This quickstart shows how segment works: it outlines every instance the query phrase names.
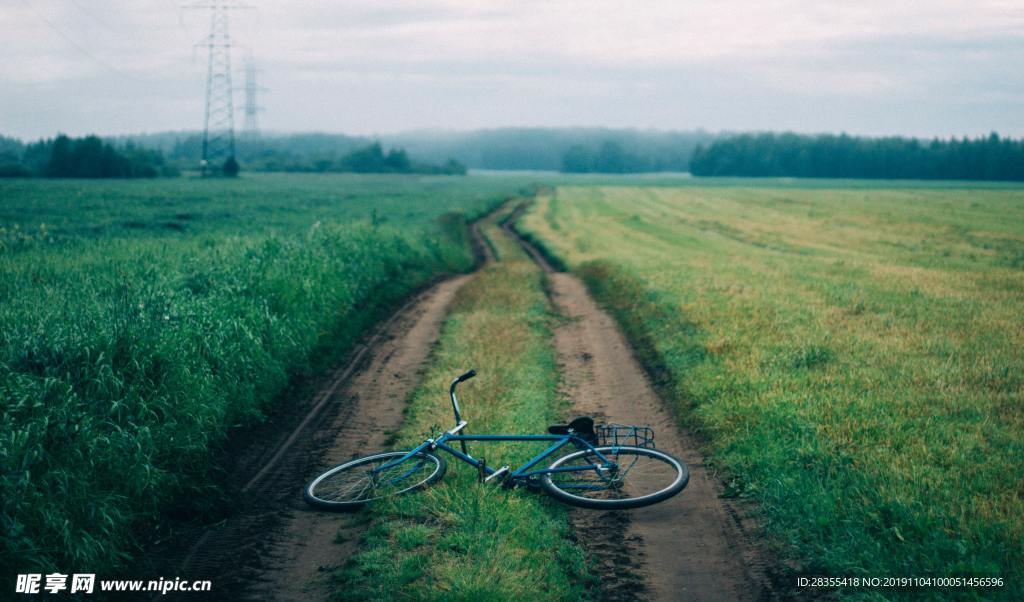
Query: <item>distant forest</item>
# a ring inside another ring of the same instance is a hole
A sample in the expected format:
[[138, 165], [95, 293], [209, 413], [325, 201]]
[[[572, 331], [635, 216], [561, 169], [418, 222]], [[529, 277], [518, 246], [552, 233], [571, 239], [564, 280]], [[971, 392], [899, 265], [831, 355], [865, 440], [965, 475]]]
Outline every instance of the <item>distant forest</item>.
[[694, 176], [710, 176], [905, 179], [1024, 180], [1024, 140], [1001, 138], [994, 133], [986, 137], [926, 141], [902, 137], [868, 138], [843, 135], [808, 135], [763, 133], [724, 137], [696, 149], [689, 169]]
[[[454, 156], [437, 154], [424, 155], [411, 152], [393, 139], [346, 136], [342, 134], [302, 133], [296, 134], [249, 136], [241, 135], [236, 138], [236, 156], [245, 171], [294, 172], [414, 173], [427, 174], [464, 175], [467, 167]], [[202, 156], [202, 136], [197, 132], [166, 132], [120, 137], [120, 140], [160, 150], [171, 162], [187, 167], [197, 164]], [[385, 145], [391, 149], [384, 152]]]
[[[423, 131], [371, 138], [319, 133], [238, 137], [237, 157], [243, 171], [463, 174], [466, 169], [561, 171], [571, 173], [689, 172], [702, 176], [1000, 180], [1024, 181], [1024, 141], [991, 135], [972, 139], [925, 140], [899, 137], [873, 138], [844, 135], [756, 134], [716, 135], [701, 131], [671, 132], [585, 128], [509, 128], [458, 133]], [[0, 176], [107, 177], [141, 177], [173, 174], [197, 168], [201, 154], [201, 135], [193, 132], [170, 132], [109, 138], [51, 139], [29, 144], [0, 136]]]
[[376, 142], [362, 148], [357, 149], [334, 161], [318, 161], [313, 166], [313, 171], [333, 171], [355, 173], [393, 173], [447, 175], [466, 175], [466, 168], [457, 161], [450, 159], [441, 165], [427, 164], [412, 161], [405, 149], [393, 148], [385, 153], [380, 143]]
[[[380, 136], [372, 138], [320, 133], [292, 134], [266, 134], [255, 138], [239, 137], [237, 145], [238, 159], [245, 169], [273, 171], [331, 171], [347, 154], [377, 142], [385, 146], [404, 149], [413, 162], [423, 165], [450, 166], [452, 161], [471, 169], [558, 171], [565, 169], [566, 153], [601, 155], [602, 150], [612, 149], [623, 159], [621, 172], [654, 171], [688, 171], [691, 157], [698, 144], [710, 142], [713, 136], [705, 132], [664, 132], [591, 128], [505, 128], [467, 132], [425, 131]], [[198, 162], [201, 152], [201, 136], [187, 131], [125, 137], [122, 140], [161, 150], [169, 160], [186, 164]], [[593, 161], [573, 171], [599, 171], [612, 163]]]
[[[473, 169], [562, 171], [582, 172], [605, 171], [614, 173], [637, 172], [687, 172], [693, 152], [699, 144], [712, 142], [714, 135], [703, 131], [664, 132], [649, 130], [591, 128], [502, 128], [461, 133], [441, 132], [415, 132], [383, 138], [407, 149], [414, 156], [425, 158], [451, 156]], [[587, 157], [574, 163], [566, 161], [574, 157]]]
[[[200, 162], [181, 149], [193, 139], [179, 140], [169, 147], [165, 144], [151, 144], [160, 137], [125, 137], [106, 140], [94, 135], [81, 138], [71, 138], [62, 134], [54, 138], [26, 144], [17, 139], [0, 136], [0, 178], [34, 177], [67, 178], [132, 178], [180, 175], [182, 169], [195, 169]], [[442, 175], [464, 175], [467, 168], [452, 159], [438, 165], [413, 161], [404, 149], [393, 148], [385, 152], [379, 142], [360, 145], [343, 145], [347, 151], [339, 155], [335, 152], [316, 154], [314, 158], [295, 158], [290, 154], [270, 148], [248, 157], [252, 164], [242, 168], [274, 171], [429, 174]], [[223, 175], [236, 176], [240, 167], [238, 161], [229, 159], [223, 166]]]
[[25, 144], [16, 139], [0, 136], [0, 177], [110, 178], [146, 178], [178, 175], [178, 170], [172, 166], [167, 165], [162, 154], [156, 150], [144, 148], [132, 142], [116, 144], [104, 140], [97, 136], [74, 138], [59, 134], [56, 138]]

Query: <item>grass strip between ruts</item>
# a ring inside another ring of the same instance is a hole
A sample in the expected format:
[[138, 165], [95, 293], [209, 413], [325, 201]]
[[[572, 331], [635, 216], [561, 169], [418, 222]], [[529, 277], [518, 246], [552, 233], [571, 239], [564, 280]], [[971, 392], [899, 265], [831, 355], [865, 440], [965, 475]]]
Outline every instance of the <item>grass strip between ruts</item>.
[[[476, 470], [450, 457], [446, 478], [422, 492], [371, 507], [372, 521], [361, 551], [334, 575], [336, 598], [345, 600], [430, 599], [515, 600], [568, 600], [584, 598], [591, 583], [584, 553], [573, 541], [564, 509], [538, 492], [478, 484]], [[451, 378], [473, 367], [480, 375], [460, 387], [460, 402], [470, 433], [538, 433], [559, 418], [561, 403], [555, 395], [558, 378], [541, 272], [510, 239], [499, 232], [493, 220], [483, 227], [500, 260], [486, 267], [459, 292], [422, 385], [413, 395], [395, 449], [406, 449], [454, 424], [446, 389]], [[469, 450], [476, 457], [485, 457], [491, 466], [518, 465], [542, 448], [532, 444], [474, 443]]]

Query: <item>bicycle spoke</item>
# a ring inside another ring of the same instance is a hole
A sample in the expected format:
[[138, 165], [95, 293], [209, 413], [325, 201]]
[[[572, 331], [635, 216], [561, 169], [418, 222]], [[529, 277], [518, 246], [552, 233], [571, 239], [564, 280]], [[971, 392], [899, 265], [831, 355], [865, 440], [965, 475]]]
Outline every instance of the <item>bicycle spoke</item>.
[[[333, 501], [337, 501], [346, 499], [357, 500], [362, 499], [362, 494], [371, 487], [373, 482], [371, 477], [367, 476], [364, 476], [357, 481], [350, 487], [347, 490], [341, 491], [333, 498]], [[348, 495], [353, 491], [360, 485], [363, 487], [359, 490], [359, 493], [354, 496]]]
[[386, 454], [347, 466], [336, 472], [323, 475], [312, 487], [311, 493], [315, 498], [332, 503], [361, 503], [400, 494], [421, 484], [440, 468], [435, 460], [429, 460], [422, 457], [414, 457], [382, 470], [382, 467], [401, 458], [401, 454]]
[[551, 480], [556, 487], [573, 495], [594, 500], [612, 500], [638, 498], [657, 493], [676, 480], [678, 473], [677, 467], [656, 457], [646, 455], [626, 449], [621, 449], [602, 451], [602, 455], [615, 466], [608, 466], [605, 470], [584, 467], [603, 464], [595, 453], [582, 454], [560, 465], [560, 469], [578, 466], [580, 470], [552, 473]]

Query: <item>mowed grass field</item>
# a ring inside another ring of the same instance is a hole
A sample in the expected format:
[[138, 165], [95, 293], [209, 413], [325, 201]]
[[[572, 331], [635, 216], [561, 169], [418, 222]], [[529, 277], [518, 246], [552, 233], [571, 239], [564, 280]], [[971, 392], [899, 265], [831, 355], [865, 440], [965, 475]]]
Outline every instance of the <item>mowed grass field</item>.
[[217, 487], [217, 467], [210, 462], [229, 431], [262, 420], [290, 385], [312, 375], [349, 350], [364, 330], [414, 289], [442, 273], [469, 270], [474, 263], [466, 221], [485, 214], [524, 184], [515, 178], [368, 176], [249, 175], [235, 181], [186, 179], [141, 181], [0, 181], [0, 526], [0, 573], [52, 572], [113, 574], [129, 566], [143, 543], [165, 535], [162, 529], [168, 516], [213, 518], [230, 500]]
[[[1024, 436], [1024, 190], [916, 188], [902, 185], [899, 189], [755, 188], [563, 187], [541, 196], [518, 227], [543, 245], [548, 253], [582, 275], [598, 298], [615, 312], [682, 421], [704, 433], [712, 461], [727, 474], [726, 494], [751, 499], [763, 510], [764, 525], [781, 554], [799, 574], [841, 576], [1000, 576], [1006, 581], [1000, 590], [925, 590], [931, 597], [1024, 598], [1024, 488], [1021, 476]], [[886, 590], [884, 596], [909, 596], [923, 591]]]

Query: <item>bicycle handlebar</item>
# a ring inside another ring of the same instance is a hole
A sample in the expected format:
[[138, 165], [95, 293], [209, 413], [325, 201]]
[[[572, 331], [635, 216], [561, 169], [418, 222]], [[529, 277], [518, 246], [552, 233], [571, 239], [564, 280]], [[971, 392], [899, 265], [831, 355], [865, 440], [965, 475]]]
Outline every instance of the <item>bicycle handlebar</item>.
[[[466, 425], [462, 419], [461, 414], [455, 392], [456, 388], [459, 383], [470, 379], [476, 376], [476, 369], [472, 369], [467, 372], [454, 379], [451, 383], [450, 388], [450, 395], [456, 423], [456, 429], [460, 429]], [[468, 455], [468, 449], [465, 441], [461, 441], [462, 452]]]
[[467, 372], [463, 374], [458, 377], [453, 381], [453, 385], [470, 379], [476, 376], [476, 372], [475, 369], [472, 369]]

